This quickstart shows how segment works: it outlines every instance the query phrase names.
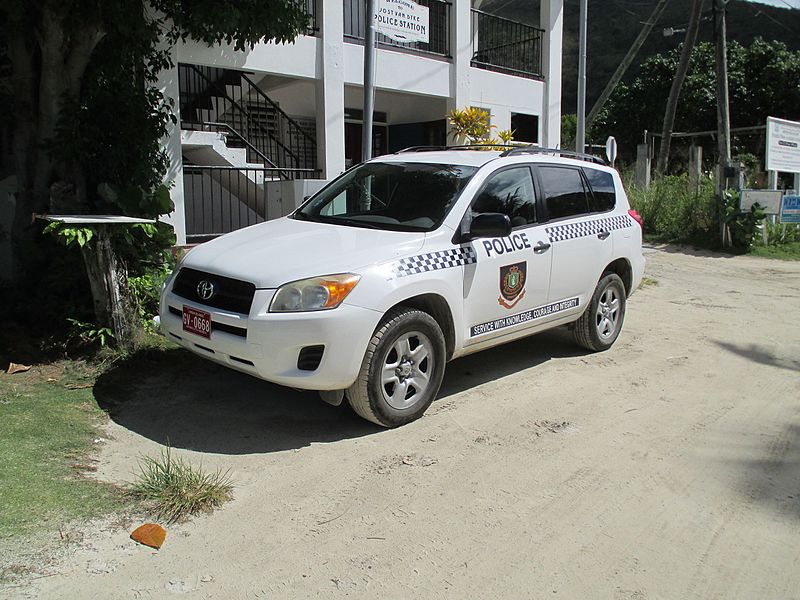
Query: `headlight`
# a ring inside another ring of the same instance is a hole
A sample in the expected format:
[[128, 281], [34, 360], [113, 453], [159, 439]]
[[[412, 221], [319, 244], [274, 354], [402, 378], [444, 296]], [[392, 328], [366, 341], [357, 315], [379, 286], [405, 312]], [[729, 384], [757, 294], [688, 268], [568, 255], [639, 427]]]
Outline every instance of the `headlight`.
[[347, 273], [342, 274], [311, 278], [282, 285], [275, 294], [269, 308], [269, 312], [291, 312], [312, 311], [334, 309], [340, 305], [360, 280], [360, 275]]

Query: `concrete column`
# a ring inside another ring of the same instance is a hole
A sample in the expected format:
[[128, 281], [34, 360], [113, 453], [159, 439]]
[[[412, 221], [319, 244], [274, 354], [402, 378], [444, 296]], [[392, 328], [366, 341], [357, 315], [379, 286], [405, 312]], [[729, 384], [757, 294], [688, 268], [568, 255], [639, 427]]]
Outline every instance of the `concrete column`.
[[541, 0], [540, 13], [540, 20], [541, 28], [545, 30], [542, 46], [542, 62], [545, 92], [543, 97], [540, 139], [543, 146], [554, 148], [560, 147], [561, 109], [563, 15], [563, 0]]
[[637, 157], [635, 175], [635, 181], [638, 188], [643, 190], [649, 188], [651, 177], [651, 163], [650, 148], [648, 144], [639, 144], [637, 147]]
[[179, 83], [177, 62], [178, 63], [177, 49], [173, 47], [171, 51], [171, 59], [174, 64], [173, 68], [162, 71], [156, 84], [166, 99], [173, 99], [173, 112], [177, 118], [177, 124], [168, 124], [168, 134], [162, 141], [164, 150], [169, 159], [169, 167], [164, 179], [165, 184], [170, 185], [170, 196], [174, 206], [174, 211], [162, 220], [173, 227], [177, 239], [176, 244], [181, 246], [186, 244], [186, 220], [185, 211], [180, 120]]
[[344, 51], [343, 43], [344, 3], [332, 1], [318, 3], [321, 42], [318, 47], [316, 82], [316, 104], [317, 118], [316, 122], [318, 157], [318, 165], [323, 169], [323, 178], [331, 180], [345, 170], [344, 121]]
[[[452, 58], [452, 62], [450, 66], [450, 92], [447, 102], [447, 111], [449, 112], [455, 109], [462, 109], [470, 105], [472, 101], [470, 97], [470, 64], [472, 56], [473, 45], [470, 2], [464, 1], [452, 2], [450, 11], [451, 21], [451, 34], [450, 43]], [[448, 143], [454, 143], [448, 131]]]

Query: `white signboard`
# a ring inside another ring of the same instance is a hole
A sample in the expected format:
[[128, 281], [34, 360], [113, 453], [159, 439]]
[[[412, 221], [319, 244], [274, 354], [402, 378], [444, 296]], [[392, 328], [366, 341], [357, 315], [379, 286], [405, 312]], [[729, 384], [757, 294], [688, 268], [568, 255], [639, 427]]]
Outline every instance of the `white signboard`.
[[753, 204], [758, 203], [767, 214], [772, 214], [776, 215], [780, 213], [780, 209], [783, 193], [781, 190], [753, 190], [743, 189], [741, 192], [740, 209], [745, 212], [750, 211]]
[[377, 32], [397, 41], [404, 42], [429, 42], [429, 8], [418, 4], [412, 0], [377, 0], [377, 13], [374, 17]]
[[772, 117], [767, 117], [767, 132], [766, 171], [777, 171], [795, 173], [800, 173], [800, 122], [789, 121]]

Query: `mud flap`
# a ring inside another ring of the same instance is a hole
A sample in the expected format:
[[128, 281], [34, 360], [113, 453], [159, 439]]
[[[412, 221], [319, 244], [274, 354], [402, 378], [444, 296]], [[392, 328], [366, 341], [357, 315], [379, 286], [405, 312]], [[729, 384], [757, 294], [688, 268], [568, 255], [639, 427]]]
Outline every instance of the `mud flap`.
[[321, 400], [333, 406], [339, 406], [342, 404], [344, 397], [344, 390], [333, 390], [331, 391], [326, 390], [318, 392]]

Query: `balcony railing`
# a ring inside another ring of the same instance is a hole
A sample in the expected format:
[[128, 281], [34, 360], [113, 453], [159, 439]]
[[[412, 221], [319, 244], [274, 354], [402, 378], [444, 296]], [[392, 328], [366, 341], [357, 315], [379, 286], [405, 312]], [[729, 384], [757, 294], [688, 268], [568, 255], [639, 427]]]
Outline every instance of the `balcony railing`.
[[472, 9], [472, 20], [473, 55], [470, 65], [484, 69], [529, 78], [542, 78], [541, 54], [544, 30]]
[[[400, 48], [411, 50], [415, 52], [437, 55], [449, 58], [451, 54], [450, 43], [451, 9], [452, 3], [440, 0], [417, 0], [418, 4], [429, 8], [429, 42], [400, 42], [380, 34], [376, 36], [377, 46]], [[364, 0], [344, 0], [344, 37], [346, 41], [363, 43], [366, 29], [366, 9]]]

